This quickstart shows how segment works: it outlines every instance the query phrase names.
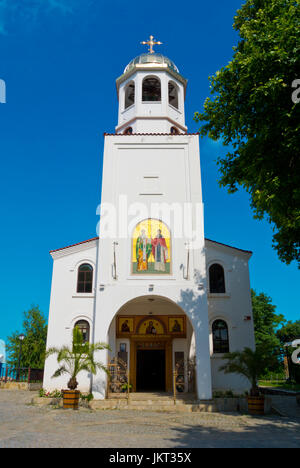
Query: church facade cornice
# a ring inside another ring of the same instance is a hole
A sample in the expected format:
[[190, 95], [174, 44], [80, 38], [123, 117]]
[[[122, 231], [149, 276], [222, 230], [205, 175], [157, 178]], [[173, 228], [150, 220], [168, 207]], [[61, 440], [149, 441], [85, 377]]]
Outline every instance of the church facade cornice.
[[94, 248], [98, 246], [99, 241], [99, 237], [94, 238], [61, 248], [59, 249], [53, 250], [49, 252], [53, 260], [60, 258], [64, 256]]
[[[157, 120], [157, 117], [147, 116], [135, 116], [130, 120], [121, 125], [117, 126], [116, 128], [116, 132], [119, 132], [125, 129], [133, 123], [134, 121], [139, 120], [149, 120], [147, 121], [153, 120], [153, 121]], [[174, 125], [179, 128], [186, 133], [187, 131], [187, 127], [180, 124], [176, 121], [167, 116], [163, 118], [168, 121], [172, 125]], [[136, 132], [135, 134], [131, 134], [133, 135], [137, 135]]]
[[[87, 250], [88, 249], [93, 248], [98, 246], [99, 237], [95, 237], [81, 242], [54, 250], [50, 251], [50, 255], [51, 255], [53, 259], [63, 255], [69, 255], [70, 253]], [[222, 243], [206, 238], [205, 239], [205, 243], [212, 244], [216, 247], [216, 246], [220, 248], [229, 251], [227, 249], [234, 250], [236, 254], [245, 255], [249, 258], [252, 256], [253, 252], [235, 247]], [[208, 247], [208, 245], [205, 246]], [[72, 251], [69, 250], [72, 249]]]

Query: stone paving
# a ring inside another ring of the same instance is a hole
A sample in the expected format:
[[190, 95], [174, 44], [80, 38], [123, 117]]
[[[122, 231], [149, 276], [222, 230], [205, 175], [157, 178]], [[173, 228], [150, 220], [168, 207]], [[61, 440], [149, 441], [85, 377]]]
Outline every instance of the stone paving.
[[272, 395], [271, 397], [274, 408], [276, 408], [280, 413], [282, 415], [286, 417], [293, 418], [298, 418], [300, 421], [300, 406], [297, 404], [296, 399], [294, 396], [288, 396]]
[[37, 407], [29, 404], [35, 394], [31, 392], [0, 390], [0, 448], [39, 447], [62, 447], [143, 448], [183, 448], [206, 447], [210, 448], [229, 447], [272, 447], [300, 448], [300, 416], [292, 414], [288, 417], [273, 416], [253, 417], [238, 414], [202, 413], [179, 414], [119, 410], [97, 411], [82, 408], [78, 411], [55, 409], [48, 407]]

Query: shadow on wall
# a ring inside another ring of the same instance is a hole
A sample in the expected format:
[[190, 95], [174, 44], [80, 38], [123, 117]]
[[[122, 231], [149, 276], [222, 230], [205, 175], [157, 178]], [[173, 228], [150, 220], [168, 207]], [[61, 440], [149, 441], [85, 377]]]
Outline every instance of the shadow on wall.
[[204, 311], [207, 313], [208, 304], [203, 301], [207, 301], [207, 296], [205, 295], [206, 285], [206, 278], [201, 274], [199, 270], [194, 270], [194, 280], [196, 289], [188, 289], [180, 291], [180, 299], [177, 303], [178, 306], [182, 308], [189, 318], [192, 324], [195, 331], [201, 332], [203, 326], [203, 322], [202, 318]]
[[[210, 366], [209, 333], [208, 324], [208, 307], [206, 291], [206, 278], [202, 276], [199, 270], [195, 270], [194, 275], [195, 289], [180, 290], [180, 299], [177, 304], [186, 314], [192, 325], [195, 333], [196, 345], [196, 349], [200, 347], [204, 350], [204, 354], [198, 352], [196, 359], [198, 366], [204, 370], [201, 373], [201, 379], [200, 388], [198, 390], [198, 397], [201, 399], [207, 399], [207, 389], [211, 387], [211, 376], [208, 372], [207, 359], [209, 359], [209, 368]], [[207, 352], [205, 352], [205, 342], [207, 345]], [[196, 341], [201, 341], [200, 343]]]

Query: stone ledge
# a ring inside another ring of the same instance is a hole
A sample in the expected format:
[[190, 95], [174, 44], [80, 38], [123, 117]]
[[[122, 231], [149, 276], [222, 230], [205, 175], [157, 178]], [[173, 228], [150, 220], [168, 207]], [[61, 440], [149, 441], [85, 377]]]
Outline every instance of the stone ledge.
[[259, 388], [262, 394], [263, 393], [265, 395], [270, 395], [289, 396], [295, 396], [300, 395], [300, 392], [298, 391], [287, 390], [278, 388], [270, 387], [266, 387], [260, 386]]
[[[184, 412], [188, 413], [192, 412], [205, 413], [231, 413], [242, 412], [246, 413], [248, 411], [247, 400], [246, 398], [234, 397], [232, 398], [218, 398], [208, 401], [200, 401], [191, 403], [177, 400], [175, 405], [171, 398], [168, 403], [166, 401], [160, 402], [154, 399], [134, 401], [128, 403], [126, 399], [117, 399], [95, 400], [88, 403], [86, 401], [80, 402], [80, 407], [88, 408], [95, 411], [100, 410], [133, 410], [142, 411], [165, 412]], [[61, 398], [44, 398], [36, 397], [32, 399], [32, 404], [39, 406], [55, 406], [62, 407], [63, 403]], [[265, 414], [270, 414], [272, 410], [272, 403], [271, 398], [267, 397], [265, 399]]]
[[32, 397], [31, 403], [37, 406], [58, 406], [62, 407], [63, 405], [62, 399], [60, 398], [52, 398], [38, 397], [34, 397], [33, 399]]
[[[31, 404], [41, 407], [50, 406], [56, 406], [62, 408], [63, 406], [63, 399], [61, 398], [53, 398], [39, 397], [35, 397], [31, 399]], [[90, 406], [88, 402], [84, 401], [80, 401], [79, 403], [79, 407], [90, 408]]]
[[0, 389], [12, 390], [33, 391], [37, 391], [42, 388], [42, 383], [36, 383], [18, 382], [0, 382]]
[[[247, 412], [247, 402], [246, 398], [218, 398], [210, 401], [202, 401], [186, 402], [177, 400], [175, 405], [173, 399], [159, 401], [158, 399], [137, 400], [129, 401], [122, 399], [118, 400], [117, 399], [111, 400], [94, 400], [89, 404], [90, 408], [94, 410], [117, 409], [122, 409], [146, 411], [167, 412], [238, 412], [240, 411]], [[269, 412], [271, 408], [271, 404], [268, 402], [265, 409]]]

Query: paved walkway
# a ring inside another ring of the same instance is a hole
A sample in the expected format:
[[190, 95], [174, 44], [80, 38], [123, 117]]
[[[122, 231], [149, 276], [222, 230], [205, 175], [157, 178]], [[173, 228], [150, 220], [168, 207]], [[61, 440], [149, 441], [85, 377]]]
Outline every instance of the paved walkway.
[[278, 409], [281, 415], [292, 419], [298, 419], [300, 422], [300, 406], [297, 404], [295, 396], [281, 396], [271, 395], [272, 401], [274, 408]]
[[15, 447], [65, 447], [150, 448], [237, 447], [300, 447], [300, 419], [294, 418], [283, 418], [276, 416], [259, 418], [236, 414], [210, 414], [204, 413], [178, 414], [132, 411], [99, 411], [93, 412], [87, 409], [82, 409], [78, 411], [55, 409], [48, 407], [39, 408], [28, 404], [34, 395], [28, 392], [0, 390], [0, 448]]

